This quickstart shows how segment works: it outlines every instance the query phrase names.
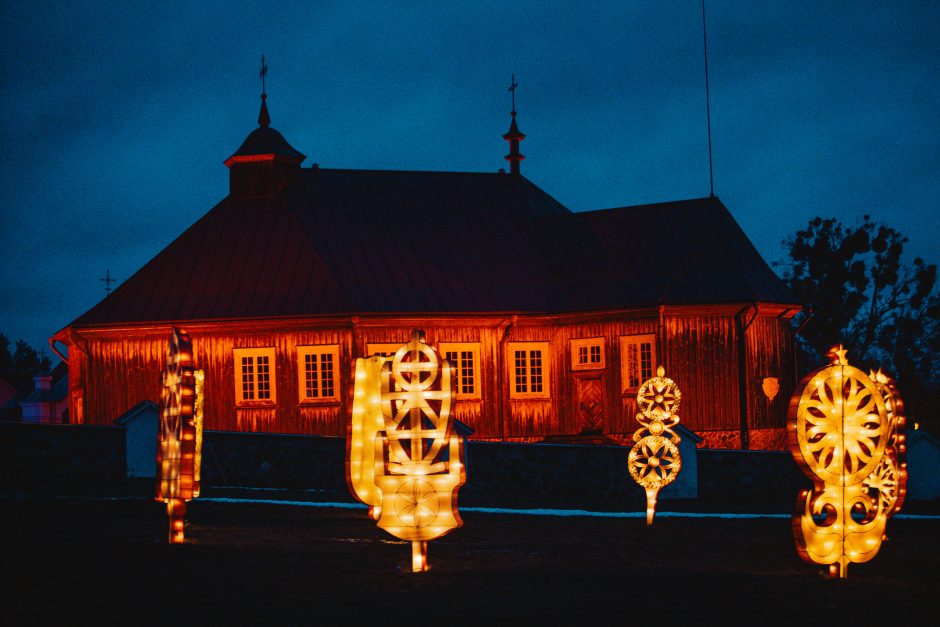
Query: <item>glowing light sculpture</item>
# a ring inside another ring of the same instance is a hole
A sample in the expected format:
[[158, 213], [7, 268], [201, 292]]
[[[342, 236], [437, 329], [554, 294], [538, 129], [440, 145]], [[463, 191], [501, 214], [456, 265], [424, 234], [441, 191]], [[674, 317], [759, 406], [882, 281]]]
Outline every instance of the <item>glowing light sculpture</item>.
[[186, 502], [199, 495], [200, 486], [202, 430], [202, 384], [204, 380], [204, 372], [194, 370], [192, 344], [188, 334], [174, 327], [171, 333], [166, 363], [162, 376], [162, 409], [158, 431], [156, 500], [165, 503], [169, 520], [169, 543], [182, 543], [185, 539], [184, 528], [185, 524]]
[[681, 398], [681, 392], [673, 380], [666, 377], [663, 366], [657, 368], [657, 376], [649, 379], [640, 386], [637, 396], [637, 406], [640, 411], [635, 417], [642, 427], [633, 434], [634, 444], [628, 455], [628, 468], [632, 478], [645, 489], [647, 502], [647, 524], [652, 526], [659, 490], [675, 480], [681, 469], [681, 456], [677, 446], [682, 440], [672, 428], [681, 421], [677, 414]]
[[463, 525], [457, 507], [457, 492], [466, 480], [462, 439], [453, 431], [452, 402], [452, 366], [424, 341], [424, 333], [415, 329], [409, 342], [401, 347], [393, 357], [372, 357], [357, 359], [353, 408], [347, 441], [347, 482], [353, 495], [362, 502], [370, 506], [370, 515], [379, 526], [394, 536], [412, 543], [412, 570], [416, 572], [428, 570], [427, 543]]
[[830, 364], [808, 374], [798, 386], [790, 402], [787, 426], [792, 455], [805, 473], [814, 483], [813, 489], [800, 491], [793, 518], [793, 528], [798, 554], [807, 562], [829, 566], [829, 576], [847, 578], [847, 564], [867, 562], [876, 555], [880, 547], [888, 514], [884, 500], [871, 497], [865, 482], [881, 464], [891, 435], [891, 426], [882, 394], [875, 381], [847, 362], [845, 349], [840, 345], [829, 349]]
[[863, 482], [871, 497], [878, 500], [889, 518], [901, 510], [906, 495], [907, 473], [905, 436], [904, 431], [906, 420], [903, 400], [892, 378], [879, 369], [868, 374], [883, 397], [889, 425], [889, 435], [884, 456], [872, 472]]

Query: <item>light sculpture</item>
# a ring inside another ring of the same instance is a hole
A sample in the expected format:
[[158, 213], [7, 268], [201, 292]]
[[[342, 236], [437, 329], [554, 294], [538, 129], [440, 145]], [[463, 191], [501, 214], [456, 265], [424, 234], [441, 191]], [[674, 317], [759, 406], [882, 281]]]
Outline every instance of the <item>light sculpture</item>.
[[193, 365], [192, 343], [187, 333], [174, 327], [171, 333], [166, 363], [162, 376], [162, 408], [158, 431], [156, 500], [165, 503], [169, 520], [169, 543], [184, 543], [184, 519], [186, 511], [186, 501], [199, 496], [202, 434], [202, 384], [204, 377], [202, 371], [195, 371]]
[[359, 358], [356, 365], [354, 400], [347, 442], [347, 481], [353, 496], [370, 507], [370, 514], [379, 526], [394, 536], [412, 543], [412, 571], [427, 571], [427, 542], [443, 535], [462, 525], [457, 506], [457, 492], [466, 480], [462, 439], [453, 431], [452, 404], [452, 366], [424, 341], [424, 333], [415, 329], [410, 340], [391, 357]]
[[880, 369], [876, 371], [870, 371], [869, 376], [874, 382], [884, 401], [889, 427], [889, 434], [884, 456], [872, 472], [863, 482], [871, 497], [880, 501], [880, 505], [889, 518], [900, 511], [906, 495], [907, 473], [905, 436], [904, 431], [906, 420], [903, 401], [893, 379]]
[[647, 509], [647, 524], [652, 526], [659, 490], [674, 481], [681, 469], [681, 457], [677, 446], [682, 440], [672, 428], [681, 421], [677, 414], [681, 398], [681, 393], [676, 383], [665, 375], [663, 367], [659, 365], [656, 376], [645, 381], [638, 390], [637, 405], [639, 412], [635, 417], [642, 427], [633, 434], [634, 444], [628, 455], [628, 468], [632, 478], [646, 491]]
[[813, 489], [800, 491], [793, 518], [793, 528], [798, 554], [807, 562], [829, 566], [829, 576], [847, 578], [847, 564], [867, 562], [876, 555], [880, 547], [888, 514], [885, 500], [871, 497], [865, 483], [882, 462], [891, 434], [891, 427], [882, 393], [875, 381], [847, 362], [845, 349], [840, 345], [829, 349], [830, 364], [808, 374], [797, 387], [789, 406], [788, 433], [792, 454], [804, 472], [814, 483]]

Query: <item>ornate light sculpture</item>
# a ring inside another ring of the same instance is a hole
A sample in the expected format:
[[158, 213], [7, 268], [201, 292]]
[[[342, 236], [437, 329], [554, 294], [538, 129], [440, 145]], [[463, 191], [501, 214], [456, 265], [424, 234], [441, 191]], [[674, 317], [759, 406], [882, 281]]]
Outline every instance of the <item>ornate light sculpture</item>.
[[878, 553], [887, 519], [886, 499], [871, 497], [865, 482], [881, 465], [891, 434], [891, 427], [882, 393], [875, 381], [847, 362], [845, 349], [840, 345], [829, 349], [830, 365], [811, 372], [801, 382], [791, 399], [788, 418], [788, 432], [792, 454], [804, 472], [814, 483], [813, 490], [801, 490], [793, 518], [793, 528], [798, 553], [805, 561], [829, 566], [830, 576], [847, 577], [847, 564], [867, 562]]
[[635, 417], [642, 427], [633, 434], [634, 445], [628, 455], [628, 469], [633, 479], [645, 489], [647, 502], [647, 524], [652, 526], [659, 489], [675, 481], [681, 468], [681, 457], [677, 445], [682, 440], [672, 428], [681, 421], [677, 413], [681, 398], [680, 390], [673, 380], [666, 377], [663, 366], [657, 368], [657, 376], [649, 379], [642, 384], [637, 393], [637, 406], [640, 411]]
[[370, 506], [370, 515], [379, 526], [400, 539], [412, 542], [412, 571], [427, 571], [427, 542], [443, 535], [462, 525], [457, 506], [457, 491], [466, 482], [462, 439], [453, 432], [453, 419], [450, 415], [452, 400], [452, 366], [424, 341], [424, 332], [414, 330], [410, 341], [389, 358], [377, 356], [357, 359], [353, 408], [347, 441], [347, 482], [353, 495], [362, 502]]
[[156, 500], [166, 503], [169, 526], [169, 543], [184, 543], [184, 520], [187, 501], [199, 496], [202, 434], [202, 385], [204, 373], [193, 369], [192, 343], [187, 333], [174, 327], [171, 333], [167, 358], [162, 377], [162, 409], [158, 431]]
[[904, 430], [906, 420], [903, 401], [893, 380], [880, 369], [869, 374], [883, 398], [889, 424], [889, 434], [884, 456], [868, 477], [863, 482], [871, 497], [878, 500], [887, 517], [891, 517], [900, 511], [906, 494], [907, 475], [906, 448]]

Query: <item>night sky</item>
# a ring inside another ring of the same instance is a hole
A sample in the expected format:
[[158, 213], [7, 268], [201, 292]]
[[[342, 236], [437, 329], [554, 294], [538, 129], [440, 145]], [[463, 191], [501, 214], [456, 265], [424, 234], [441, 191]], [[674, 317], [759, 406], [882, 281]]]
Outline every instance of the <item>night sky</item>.
[[[2, 166], [0, 170], [0, 332], [44, 349], [47, 338], [103, 298], [105, 271], [123, 282], [228, 193], [228, 175], [223, 162], [258, 124], [260, 56], [266, 55], [268, 102], [273, 126], [308, 157], [303, 166], [496, 172], [506, 166], [510, 74], [515, 71], [525, 176], [574, 211], [707, 196], [709, 188], [701, 8], [699, 0], [643, 2], [437, 2], [2, 2], [0, 32]], [[784, 257], [780, 242], [820, 214], [856, 226], [866, 213], [909, 236], [908, 253], [940, 263], [940, 56], [937, 52], [940, 2], [708, 1], [707, 10], [715, 191], [769, 263]]]

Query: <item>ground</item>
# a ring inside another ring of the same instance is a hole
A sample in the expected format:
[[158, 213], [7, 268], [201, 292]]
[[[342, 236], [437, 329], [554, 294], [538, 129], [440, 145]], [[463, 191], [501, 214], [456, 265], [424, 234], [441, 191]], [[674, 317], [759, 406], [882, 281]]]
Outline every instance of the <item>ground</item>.
[[848, 580], [831, 580], [797, 557], [788, 518], [660, 517], [648, 528], [642, 518], [560, 517], [463, 512], [464, 526], [429, 544], [430, 572], [410, 573], [410, 547], [377, 528], [364, 509], [193, 501], [189, 504], [184, 545], [168, 545], [166, 519], [161, 504], [142, 498], [101, 499], [8, 496], [0, 498], [6, 540], [4, 565], [13, 582], [5, 585], [8, 602], [4, 625], [84, 624], [115, 625], [493, 625], [734, 624], [935, 624], [940, 563], [940, 518], [897, 517], [889, 521], [888, 539], [872, 562], [850, 566]]

